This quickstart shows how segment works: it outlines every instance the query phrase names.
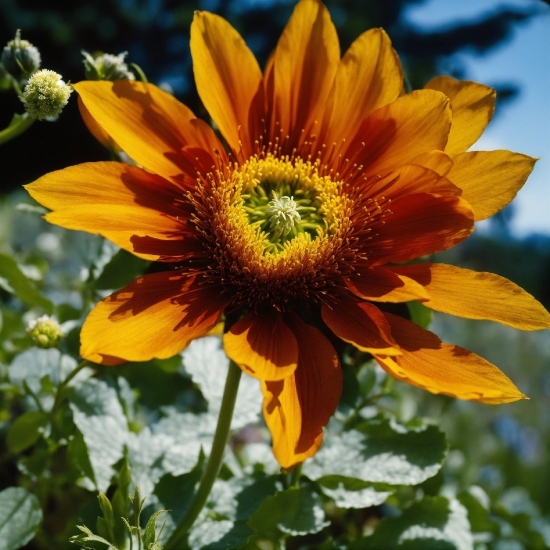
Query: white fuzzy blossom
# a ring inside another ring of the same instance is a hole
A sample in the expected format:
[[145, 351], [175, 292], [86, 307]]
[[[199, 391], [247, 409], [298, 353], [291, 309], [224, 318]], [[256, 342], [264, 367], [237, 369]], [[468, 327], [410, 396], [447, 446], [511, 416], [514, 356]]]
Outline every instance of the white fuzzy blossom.
[[279, 199], [274, 191], [273, 193], [274, 199], [269, 202], [270, 207], [266, 210], [266, 214], [272, 216], [269, 218], [270, 222], [270, 229], [275, 230], [277, 234], [285, 236], [293, 229], [294, 225], [301, 222], [301, 218], [297, 208], [296, 202], [293, 199], [293, 197], [283, 196]]
[[64, 335], [58, 322], [53, 318], [47, 315], [44, 315], [36, 319], [29, 321], [27, 328], [27, 332], [37, 347], [44, 348], [51, 348], [56, 346], [63, 337]]
[[21, 99], [25, 105], [28, 114], [31, 117], [41, 120], [59, 115], [63, 108], [67, 103], [70, 95], [73, 89], [63, 81], [61, 75], [51, 70], [43, 69], [33, 74], [30, 78], [25, 88]]

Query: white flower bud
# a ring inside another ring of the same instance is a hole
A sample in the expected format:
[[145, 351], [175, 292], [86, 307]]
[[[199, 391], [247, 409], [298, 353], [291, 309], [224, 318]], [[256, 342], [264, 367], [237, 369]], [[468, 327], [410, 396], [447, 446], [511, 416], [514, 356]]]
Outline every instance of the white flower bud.
[[21, 99], [24, 103], [29, 116], [40, 120], [59, 115], [63, 108], [67, 103], [70, 95], [72, 92], [72, 88], [63, 82], [60, 75], [51, 70], [43, 69], [32, 75], [25, 88]]
[[17, 30], [15, 38], [4, 47], [1, 58], [1, 62], [5, 70], [15, 78], [19, 80], [23, 76], [27, 76], [39, 69], [41, 64], [41, 56], [39, 50], [29, 42], [20, 38], [20, 30]]
[[128, 52], [123, 52], [117, 55], [108, 54], [104, 54], [93, 57], [89, 53], [82, 51], [84, 57], [85, 75], [88, 80], [105, 80], [112, 81], [124, 79], [134, 80], [135, 76], [130, 70], [124, 60]]
[[64, 335], [58, 322], [53, 318], [47, 315], [45, 315], [35, 320], [31, 320], [28, 324], [27, 328], [27, 332], [37, 347], [44, 348], [51, 348], [56, 346]]

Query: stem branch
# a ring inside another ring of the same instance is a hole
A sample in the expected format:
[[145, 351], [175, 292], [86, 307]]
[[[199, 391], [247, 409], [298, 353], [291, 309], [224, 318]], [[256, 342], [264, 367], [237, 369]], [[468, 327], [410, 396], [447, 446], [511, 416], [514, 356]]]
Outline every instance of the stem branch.
[[234, 362], [230, 361], [217, 425], [211, 451], [196, 494], [187, 512], [166, 543], [165, 550], [175, 550], [178, 546], [199, 515], [205, 505], [221, 466], [224, 452], [229, 436], [230, 427], [242, 371]]

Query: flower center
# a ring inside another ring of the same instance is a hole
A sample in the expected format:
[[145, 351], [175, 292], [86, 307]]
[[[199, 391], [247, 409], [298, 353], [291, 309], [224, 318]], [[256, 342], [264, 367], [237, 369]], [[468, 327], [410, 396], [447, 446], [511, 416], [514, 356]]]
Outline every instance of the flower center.
[[279, 159], [270, 155], [260, 159], [255, 157], [246, 161], [241, 170], [241, 180], [243, 184], [243, 194], [244, 208], [251, 226], [260, 230], [263, 235], [266, 252], [276, 254], [282, 251], [286, 242], [291, 241], [300, 234], [308, 233], [313, 240], [328, 229], [326, 210], [323, 206], [323, 193], [330, 179], [319, 175], [316, 166], [297, 158], [293, 163], [288, 158]]

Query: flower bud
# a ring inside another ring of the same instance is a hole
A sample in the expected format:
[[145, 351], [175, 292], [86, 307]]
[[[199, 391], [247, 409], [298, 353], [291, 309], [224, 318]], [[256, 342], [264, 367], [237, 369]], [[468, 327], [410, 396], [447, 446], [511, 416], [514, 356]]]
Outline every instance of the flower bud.
[[21, 40], [20, 35], [20, 31], [18, 28], [15, 38], [9, 42], [4, 48], [2, 53], [1, 60], [2, 64], [7, 72], [15, 78], [19, 80], [22, 76], [27, 76], [39, 69], [41, 64], [41, 56], [39, 50], [26, 40]]
[[67, 103], [70, 95], [72, 92], [72, 88], [63, 82], [60, 75], [51, 70], [43, 69], [33, 74], [30, 78], [25, 88], [21, 99], [24, 103], [29, 116], [40, 120], [59, 115], [63, 108]]
[[129, 69], [124, 60], [128, 52], [123, 52], [117, 55], [107, 54], [102, 54], [95, 57], [84, 51], [81, 51], [84, 57], [85, 75], [88, 80], [105, 80], [112, 81], [124, 79], [134, 80], [135, 76]]
[[32, 320], [28, 323], [27, 332], [36, 346], [44, 349], [55, 347], [64, 335], [58, 322], [53, 318], [47, 315], [44, 315], [35, 320]]

